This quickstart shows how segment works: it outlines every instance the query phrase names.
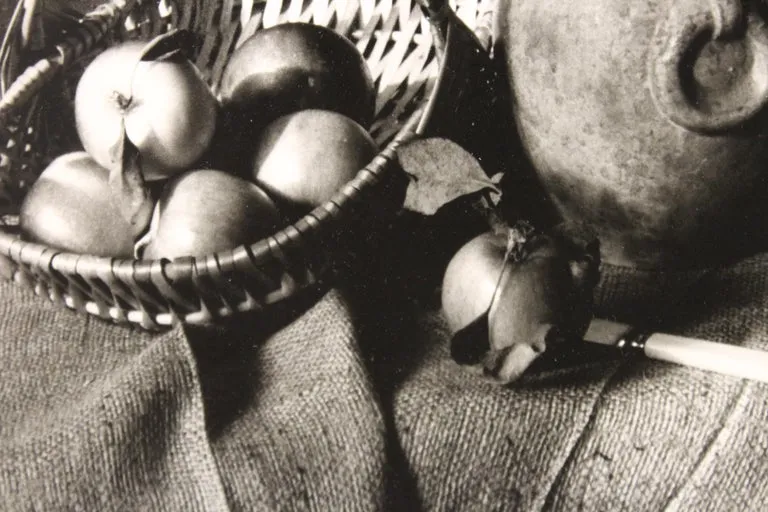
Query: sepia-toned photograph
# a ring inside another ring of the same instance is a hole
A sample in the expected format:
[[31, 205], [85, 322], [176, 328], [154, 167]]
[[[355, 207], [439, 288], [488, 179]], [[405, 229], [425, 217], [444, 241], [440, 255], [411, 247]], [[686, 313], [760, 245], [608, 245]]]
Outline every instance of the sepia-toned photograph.
[[0, 18], [0, 511], [165, 511], [747, 512], [768, 510], [768, 2], [736, 0], [2, 0]]

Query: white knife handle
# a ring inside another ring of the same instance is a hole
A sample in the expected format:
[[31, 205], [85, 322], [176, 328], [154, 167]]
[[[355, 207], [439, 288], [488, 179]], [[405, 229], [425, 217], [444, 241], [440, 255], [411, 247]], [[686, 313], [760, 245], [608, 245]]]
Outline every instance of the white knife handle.
[[644, 350], [645, 355], [650, 358], [698, 368], [727, 375], [764, 382], [768, 382], [768, 352], [751, 349], [744, 347], [661, 333], [655, 333], [646, 339]]
[[639, 352], [651, 359], [659, 360], [747, 379], [768, 382], [768, 352], [732, 345], [662, 333], [650, 333], [644, 334], [628, 325], [601, 319], [594, 319], [584, 337], [585, 341], [616, 346], [626, 352]]

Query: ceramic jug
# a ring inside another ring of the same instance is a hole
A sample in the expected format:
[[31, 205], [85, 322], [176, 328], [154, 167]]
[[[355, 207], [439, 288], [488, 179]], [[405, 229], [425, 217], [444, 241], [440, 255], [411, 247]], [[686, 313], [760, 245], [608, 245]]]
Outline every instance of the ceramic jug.
[[644, 268], [688, 268], [706, 266], [758, 249], [760, 235], [768, 229], [768, 125], [765, 106], [768, 101], [768, 2], [731, 0], [592, 0], [583, 2], [555, 0], [498, 0], [494, 17], [494, 56], [503, 65], [511, 99], [511, 110], [526, 157], [558, 217], [588, 224], [601, 240], [604, 262]]

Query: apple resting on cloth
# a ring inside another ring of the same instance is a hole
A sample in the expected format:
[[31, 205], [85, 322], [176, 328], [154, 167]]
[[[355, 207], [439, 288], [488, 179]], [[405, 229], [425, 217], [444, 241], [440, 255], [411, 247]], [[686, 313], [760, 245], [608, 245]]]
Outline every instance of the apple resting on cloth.
[[108, 257], [132, 257], [134, 244], [131, 226], [113, 201], [109, 181], [109, 171], [95, 162], [87, 153], [80, 151], [59, 156], [43, 171], [27, 193], [20, 210], [20, 226], [24, 239], [68, 251]]
[[132, 41], [108, 48], [100, 54], [89, 64], [78, 83], [75, 96], [75, 112], [78, 135], [86, 151], [102, 166], [110, 169], [121, 164], [113, 160], [114, 147], [120, 141], [124, 122], [125, 135], [140, 152], [144, 179], [149, 181], [165, 178], [188, 168], [199, 159], [210, 143], [215, 129], [218, 105], [216, 99], [197, 68], [180, 54], [166, 60], [140, 60], [149, 43]]
[[365, 127], [369, 127], [374, 115], [376, 92], [366, 61], [351, 41], [330, 28], [306, 23], [285, 23], [257, 31], [233, 52], [223, 73], [218, 93], [222, 106], [229, 112], [245, 111], [254, 120], [266, 123], [286, 114], [305, 109], [326, 109], [346, 115]]
[[166, 258], [171, 259], [184, 256], [201, 256], [235, 248], [241, 245], [255, 242], [274, 233], [279, 226], [281, 221], [277, 208], [265, 192], [257, 185], [223, 171], [202, 169], [189, 171], [170, 180], [165, 186], [157, 203], [148, 235], [138, 243], [141, 257], [148, 259]]
[[334, 112], [321, 110], [305, 110], [279, 118], [267, 127], [257, 142], [257, 149], [253, 164], [253, 177], [281, 206], [285, 204], [288, 208], [302, 214], [328, 200], [348, 182], [377, 155], [378, 147], [367, 131], [350, 118]]
[[599, 278], [599, 245], [595, 239], [583, 246], [565, 236], [537, 233], [522, 222], [524, 229], [516, 224], [505, 233], [492, 231], [484, 233], [467, 242], [452, 258], [444, 275], [442, 291], [442, 307], [452, 334], [451, 353], [455, 362], [479, 371], [492, 382], [506, 384], [518, 379], [532, 363], [546, 351], [557, 352], [563, 343], [579, 339], [584, 335], [592, 317], [593, 291]]

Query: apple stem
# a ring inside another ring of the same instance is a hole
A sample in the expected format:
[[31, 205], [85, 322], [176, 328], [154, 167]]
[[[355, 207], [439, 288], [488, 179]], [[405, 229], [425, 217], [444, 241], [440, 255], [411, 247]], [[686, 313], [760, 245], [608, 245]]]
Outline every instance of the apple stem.
[[120, 110], [123, 114], [129, 109], [133, 101], [132, 96], [127, 96], [117, 91], [113, 91], [113, 97]]
[[521, 219], [512, 226], [508, 228], [507, 237], [507, 244], [505, 256], [505, 264], [507, 261], [518, 262], [524, 260], [527, 255], [526, 246], [538, 233], [535, 227], [529, 222]]
[[153, 61], [169, 61], [175, 58], [181, 58], [185, 59], [183, 48], [185, 43], [189, 44], [190, 37], [186, 30], [177, 29], [157, 36], [145, 45], [133, 66], [130, 78], [130, 84], [131, 94], [127, 96], [117, 91], [113, 91], [113, 97], [121, 112], [124, 114], [131, 108], [133, 101], [133, 84], [139, 67], [142, 62]]

